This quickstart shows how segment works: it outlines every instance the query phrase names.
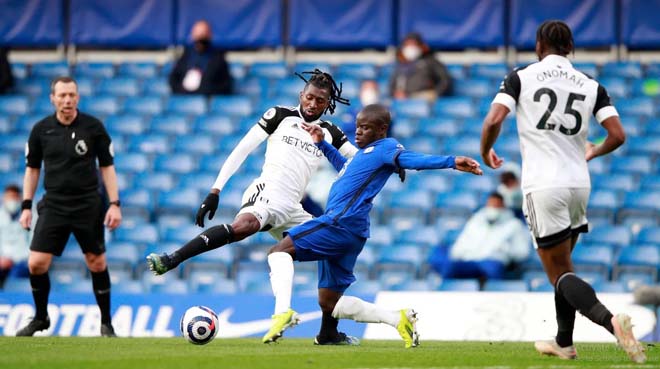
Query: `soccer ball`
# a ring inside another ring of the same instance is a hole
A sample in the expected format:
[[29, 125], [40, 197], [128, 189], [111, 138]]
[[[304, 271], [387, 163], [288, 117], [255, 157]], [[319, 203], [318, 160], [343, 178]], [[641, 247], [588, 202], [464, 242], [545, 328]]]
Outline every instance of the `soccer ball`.
[[217, 334], [218, 318], [215, 312], [210, 308], [203, 306], [195, 306], [189, 308], [182, 317], [180, 323], [181, 334], [190, 342], [194, 344], [201, 345], [207, 344], [213, 340]]

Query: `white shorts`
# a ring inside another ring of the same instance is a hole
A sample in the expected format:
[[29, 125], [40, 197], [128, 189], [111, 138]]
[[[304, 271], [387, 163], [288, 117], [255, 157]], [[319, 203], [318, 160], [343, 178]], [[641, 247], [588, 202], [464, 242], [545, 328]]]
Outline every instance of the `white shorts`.
[[533, 239], [535, 248], [551, 247], [575, 235], [588, 232], [588, 221], [586, 215], [586, 210], [590, 192], [590, 188], [552, 188], [533, 192], [526, 194], [523, 204], [523, 211]]
[[304, 210], [300, 202], [290, 201], [285, 201], [277, 198], [277, 191], [273, 189], [268, 188], [267, 184], [255, 180], [246, 190], [243, 195], [241, 203], [242, 205], [237, 216], [247, 213], [252, 214], [257, 218], [260, 223], [260, 231], [267, 231], [278, 241], [283, 239], [283, 233], [294, 226], [301, 224], [314, 218]]

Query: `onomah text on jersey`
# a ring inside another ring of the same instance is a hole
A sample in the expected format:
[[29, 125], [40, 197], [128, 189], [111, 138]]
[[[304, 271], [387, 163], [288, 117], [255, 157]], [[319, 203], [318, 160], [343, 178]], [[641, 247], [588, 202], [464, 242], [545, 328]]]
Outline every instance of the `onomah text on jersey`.
[[570, 74], [566, 71], [557, 69], [553, 69], [551, 70], [542, 72], [537, 74], [537, 80], [541, 82], [551, 79], [558, 78], [562, 78], [572, 82], [579, 87], [582, 88], [584, 84], [584, 82], [582, 78], [574, 74]]

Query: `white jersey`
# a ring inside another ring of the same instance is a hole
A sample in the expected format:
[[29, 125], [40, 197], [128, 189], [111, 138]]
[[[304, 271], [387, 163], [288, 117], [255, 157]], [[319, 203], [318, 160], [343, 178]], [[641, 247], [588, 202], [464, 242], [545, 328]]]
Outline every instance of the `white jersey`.
[[511, 111], [515, 111], [523, 164], [521, 186], [524, 194], [537, 190], [552, 188], [590, 188], [590, 179], [585, 154], [589, 122], [592, 113], [599, 123], [610, 117], [618, 115], [604, 87], [588, 76], [575, 69], [567, 58], [557, 55], [548, 55], [541, 61], [513, 71], [504, 80], [493, 102], [504, 105]]
[[[260, 176], [255, 181], [263, 184], [263, 193], [270, 202], [287, 204], [300, 202], [312, 175], [325, 159], [323, 153], [314, 143], [309, 133], [303, 129], [301, 124], [305, 122], [301, 115], [299, 108], [277, 106], [266, 111], [255, 126], [246, 135], [236, 147], [223, 166], [213, 187], [222, 190], [226, 182], [244, 160], [247, 155], [262, 142], [267, 139], [267, 145], [264, 164]], [[334, 146], [344, 157], [352, 157], [357, 150], [348, 140], [346, 136], [340, 128], [327, 121], [319, 120], [307, 123], [320, 125], [325, 133], [325, 140]]]

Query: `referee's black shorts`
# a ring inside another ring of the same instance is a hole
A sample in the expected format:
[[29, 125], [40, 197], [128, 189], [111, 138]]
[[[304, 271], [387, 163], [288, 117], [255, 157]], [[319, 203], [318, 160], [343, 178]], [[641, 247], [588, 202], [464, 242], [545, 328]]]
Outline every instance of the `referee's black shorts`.
[[95, 192], [82, 195], [52, 195], [47, 193], [37, 205], [38, 218], [29, 250], [53, 254], [57, 256], [61, 255], [71, 234], [75, 237], [84, 253], [92, 253], [98, 255], [105, 253], [104, 227], [103, 229], [104, 208], [102, 200], [99, 194]]

